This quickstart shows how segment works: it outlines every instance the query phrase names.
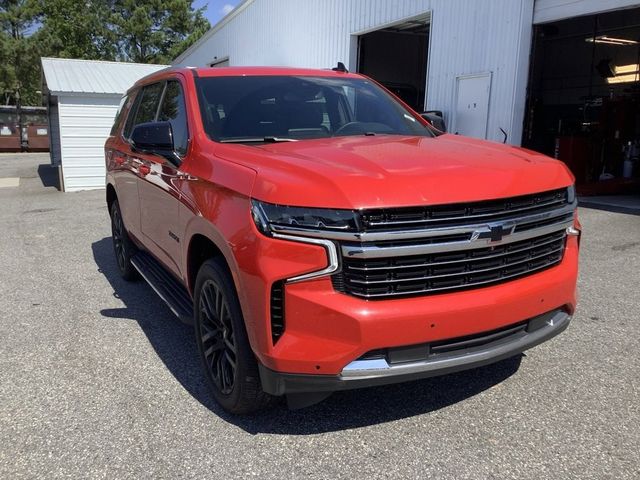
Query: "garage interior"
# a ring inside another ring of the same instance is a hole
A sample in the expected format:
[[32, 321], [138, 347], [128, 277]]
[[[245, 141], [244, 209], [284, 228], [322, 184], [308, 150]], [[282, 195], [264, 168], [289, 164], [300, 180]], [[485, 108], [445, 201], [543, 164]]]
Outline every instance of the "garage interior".
[[575, 174], [578, 191], [581, 195], [607, 195], [640, 193], [640, 34], [640, 8], [581, 17], [535, 26], [523, 142], [523, 146], [563, 160]]
[[429, 13], [403, 22], [358, 36], [358, 72], [371, 77], [393, 92], [414, 109], [421, 113], [424, 109], [425, 101], [429, 29]]

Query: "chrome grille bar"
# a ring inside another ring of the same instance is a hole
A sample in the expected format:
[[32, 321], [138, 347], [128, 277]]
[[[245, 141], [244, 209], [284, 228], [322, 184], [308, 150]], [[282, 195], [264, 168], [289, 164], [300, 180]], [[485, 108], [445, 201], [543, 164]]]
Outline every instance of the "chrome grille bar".
[[[507, 235], [498, 241], [493, 241], [489, 238], [481, 238], [449, 242], [421, 244], [417, 241], [415, 244], [386, 247], [366, 244], [354, 245], [345, 244], [341, 245], [342, 254], [348, 258], [380, 258], [417, 255], [442, 252], [458, 251], [503, 245], [544, 235], [563, 230], [573, 225], [573, 215], [564, 215], [558, 218], [558, 222], [548, 225]], [[490, 226], [482, 226], [481, 232], [490, 232]]]
[[534, 260], [546, 257], [561, 252], [564, 248], [564, 243], [562, 246], [551, 251], [518, 261], [507, 263], [497, 266], [488, 268], [471, 270], [461, 272], [446, 274], [417, 277], [399, 278], [394, 278], [382, 280], [361, 280], [353, 278], [349, 279], [350, 284], [351, 283], [366, 285], [377, 284], [383, 284], [420, 281], [467, 275], [472, 274], [496, 271], [505, 268], [530, 262]]
[[[524, 247], [497, 254], [488, 254], [484, 256], [479, 256], [447, 261], [422, 263], [401, 265], [370, 267], [369, 266], [363, 267], [352, 265], [347, 266], [349, 270], [362, 271], [362, 272], [377, 271], [393, 269], [412, 269], [424, 267], [448, 265], [460, 263], [466, 263], [478, 261], [484, 261], [523, 252], [531, 249], [531, 247]], [[556, 242], [564, 238], [564, 234], [555, 238], [552, 238], [536, 244], [533, 248], [536, 248]]]
[[541, 212], [560, 207], [568, 203], [572, 203], [574, 199], [569, 188], [555, 190], [507, 198], [440, 205], [391, 208], [374, 208], [361, 211], [362, 226], [365, 231], [389, 230], [398, 229], [403, 230], [419, 228], [430, 228], [454, 224], [461, 225], [476, 222], [503, 220], [507, 217], [521, 216], [536, 212]]
[[[364, 294], [353, 291], [349, 293], [353, 295], [362, 298], [378, 298], [398, 296], [405, 296], [439, 292], [444, 291], [450, 291], [455, 289], [477, 287], [496, 283], [495, 279], [477, 282], [465, 283], [455, 287], [446, 287], [423, 289], [390, 293], [376, 293]], [[499, 281], [521, 277], [546, 268], [558, 262], [556, 261], [543, 265], [529, 269], [525, 272], [501, 276]]]
[[[484, 214], [475, 214], [469, 217], [473, 219], [487, 219], [493, 217], [503, 216], [507, 213], [511, 214], [533, 210], [556, 205], [560, 206], [564, 204], [563, 199], [559, 199], [525, 207], [509, 209], [507, 212], [496, 212]], [[423, 224], [428, 227], [429, 223], [441, 222], [460, 221], [465, 219], [465, 217], [446, 217], [442, 218], [436, 218], [417, 220], [382, 221], [376, 221], [368, 222], [368, 226], [389, 226], [407, 224]]]

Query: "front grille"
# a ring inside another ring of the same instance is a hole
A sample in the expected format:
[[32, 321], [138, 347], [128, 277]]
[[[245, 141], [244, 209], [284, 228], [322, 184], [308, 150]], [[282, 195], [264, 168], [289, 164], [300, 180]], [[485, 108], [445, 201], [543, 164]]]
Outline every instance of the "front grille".
[[334, 288], [341, 292], [368, 299], [380, 299], [440, 293], [491, 285], [521, 277], [557, 265], [562, 259], [565, 245], [566, 233], [562, 230], [529, 239], [492, 247], [433, 253], [429, 254], [380, 258], [343, 258], [343, 267], [341, 272], [333, 276]]
[[464, 225], [480, 222], [499, 221], [553, 210], [567, 205], [568, 201], [566, 188], [546, 192], [503, 199], [433, 206], [384, 209], [371, 209], [362, 211], [360, 218], [364, 231], [377, 231], [404, 230], [420, 228], [433, 228]]
[[513, 280], [554, 266], [562, 262], [566, 241], [566, 229], [573, 225], [575, 201], [568, 188], [502, 199], [444, 205], [362, 210], [358, 212], [359, 233], [335, 233], [331, 238], [336, 241], [342, 256], [342, 269], [332, 276], [334, 290], [369, 300], [437, 294], [467, 289], [478, 288]]

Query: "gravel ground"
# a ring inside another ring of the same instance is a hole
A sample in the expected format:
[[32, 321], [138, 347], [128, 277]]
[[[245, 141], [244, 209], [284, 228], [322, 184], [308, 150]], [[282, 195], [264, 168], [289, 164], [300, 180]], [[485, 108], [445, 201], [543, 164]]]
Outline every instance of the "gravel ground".
[[638, 321], [640, 317], [640, 217], [585, 209], [580, 213], [585, 231], [581, 261], [579, 309], [567, 332], [517, 358], [468, 372], [396, 386], [338, 393], [319, 405], [291, 413], [283, 405], [253, 417], [235, 419], [223, 413], [209, 397], [201, 375], [191, 329], [179, 323], [145, 283], [127, 284], [118, 277], [112, 256], [109, 226], [103, 191], [62, 194], [52, 187], [47, 155], [0, 155], [0, 177], [20, 177], [20, 187], [0, 187], [0, 478], [178, 478], [369, 478], [631, 479], [640, 477], [640, 358]]

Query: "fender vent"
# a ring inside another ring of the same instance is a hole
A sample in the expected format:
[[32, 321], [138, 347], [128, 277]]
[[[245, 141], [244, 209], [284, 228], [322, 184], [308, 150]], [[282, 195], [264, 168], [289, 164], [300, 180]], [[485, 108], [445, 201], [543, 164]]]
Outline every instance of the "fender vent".
[[284, 332], [285, 328], [284, 309], [284, 281], [277, 281], [272, 285], [271, 292], [271, 302], [270, 309], [271, 323], [272, 343], [275, 345]]

